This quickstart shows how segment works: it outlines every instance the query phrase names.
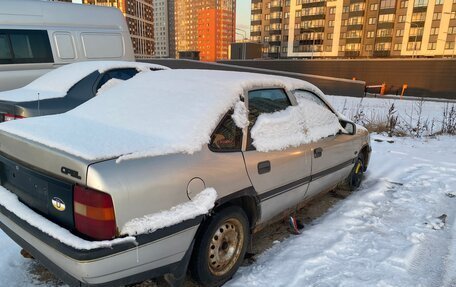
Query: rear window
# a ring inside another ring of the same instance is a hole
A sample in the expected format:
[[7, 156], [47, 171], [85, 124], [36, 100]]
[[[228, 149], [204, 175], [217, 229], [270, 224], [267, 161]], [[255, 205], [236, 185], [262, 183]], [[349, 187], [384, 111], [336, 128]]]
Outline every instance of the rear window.
[[0, 64], [11, 64], [34, 63], [53, 63], [53, 57], [48, 35], [46, 31], [36, 30], [0, 30]]

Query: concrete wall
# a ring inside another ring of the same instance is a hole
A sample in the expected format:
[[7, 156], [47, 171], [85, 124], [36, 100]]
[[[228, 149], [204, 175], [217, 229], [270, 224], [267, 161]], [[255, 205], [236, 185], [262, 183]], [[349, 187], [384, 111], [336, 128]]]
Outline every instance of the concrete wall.
[[327, 77], [288, 72], [254, 68], [214, 63], [186, 60], [164, 59], [151, 59], [149, 60], [140, 60], [146, 62], [159, 64], [167, 66], [173, 69], [198, 69], [221, 70], [251, 72], [261, 73], [291, 77], [305, 80], [317, 86], [327, 95], [338, 95], [358, 97], [364, 96], [365, 86], [365, 82], [361, 81], [357, 81]]
[[227, 61], [221, 62], [228, 64], [261, 68], [299, 73], [328, 76], [332, 77], [350, 79], [355, 78], [359, 80], [365, 81], [367, 85], [373, 85], [387, 83], [387, 92], [394, 94], [401, 90], [403, 84], [408, 84], [408, 89], [405, 95], [419, 97], [445, 98], [456, 99], [456, 58], [454, 59], [384, 59], [328, 60], [324, 59], [320, 60], [293, 60], [231, 61]]

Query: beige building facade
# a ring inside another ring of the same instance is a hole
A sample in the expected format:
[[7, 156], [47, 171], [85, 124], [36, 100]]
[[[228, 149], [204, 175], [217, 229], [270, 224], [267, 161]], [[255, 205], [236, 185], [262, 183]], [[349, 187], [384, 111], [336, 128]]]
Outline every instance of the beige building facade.
[[456, 0], [330, 0], [326, 1], [318, 0], [252, 0], [251, 33], [251, 41], [263, 43], [263, 56], [268, 58], [337, 57], [363, 58], [376, 57], [454, 57], [456, 52], [455, 42], [456, 36]]

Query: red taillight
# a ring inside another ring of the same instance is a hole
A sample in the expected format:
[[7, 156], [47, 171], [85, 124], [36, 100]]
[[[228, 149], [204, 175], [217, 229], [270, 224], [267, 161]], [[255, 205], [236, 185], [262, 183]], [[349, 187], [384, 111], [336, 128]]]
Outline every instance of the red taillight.
[[4, 120], [5, 122], [8, 121], [19, 119], [23, 119], [24, 117], [22, 116], [10, 114], [4, 114]]
[[113, 239], [116, 235], [116, 225], [114, 208], [111, 196], [105, 193], [81, 186], [75, 185], [74, 188], [74, 214], [76, 230], [94, 239], [101, 240], [106, 240]]

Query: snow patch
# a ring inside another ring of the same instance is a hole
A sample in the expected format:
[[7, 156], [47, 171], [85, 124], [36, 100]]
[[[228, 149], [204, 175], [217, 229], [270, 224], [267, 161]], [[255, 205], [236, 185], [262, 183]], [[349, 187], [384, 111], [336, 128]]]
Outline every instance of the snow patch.
[[124, 82], [124, 80], [112, 78], [113, 79], [108, 80], [105, 84], [100, 87], [97, 92], [97, 96], [112, 88], [117, 85]]
[[235, 72], [198, 70], [165, 70], [151, 73], [142, 73], [123, 83], [119, 84], [87, 102], [64, 114], [32, 118], [2, 123], [0, 130], [25, 138], [88, 160], [100, 160], [118, 157], [118, 162], [123, 160], [178, 153], [191, 154], [200, 150], [204, 144], [209, 143], [211, 134], [222, 116], [239, 101], [240, 97], [246, 89], [276, 86], [290, 90], [299, 88], [310, 89], [314, 86], [304, 81], [295, 79], [268, 75]]
[[121, 234], [126, 235], [137, 235], [151, 233], [159, 229], [177, 224], [186, 220], [192, 219], [198, 216], [206, 214], [214, 207], [215, 201], [217, 198], [217, 192], [212, 188], [207, 188], [201, 192], [192, 200], [188, 202], [180, 204], [167, 210], [152, 214], [150, 214], [140, 218], [136, 218], [126, 223], [121, 230]]
[[0, 100], [18, 102], [23, 102], [41, 100], [64, 97], [71, 88], [78, 82], [85, 77], [98, 70], [98, 72], [102, 73], [108, 70], [124, 68], [136, 68], [137, 70], [142, 72], [154, 70], [164, 70], [169, 68], [160, 65], [137, 62], [117, 61], [90, 61], [86, 62], [80, 62], [64, 65], [45, 74], [32, 82], [23, 88], [2, 92], [0, 94]]
[[237, 127], [241, 128], [242, 129], [248, 127], [249, 123], [248, 116], [249, 113], [244, 102], [240, 101], [239, 101], [235, 104], [234, 111], [232, 117]]
[[132, 243], [136, 244], [136, 240], [135, 237], [127, 237], [110, 240], [98, 241], [88, 241], [80, 238], [74, 235], [69, 231], [50, 221], [41, 215], [35, 212], [18, 200], [17, 196], [4, 188], [5, 187], [0, 186], [0, 205], [16, 215], [16, 216], [30, 224], [32, 226], [38, 229], [68, 246], [81, 250], [89, 250], [101, 248], [109, 248], [115, 245], [125, 243]]
[[337, 134], [342, 128], [336, 115], [327, 109], [311, 101], [305, 100], [300, 100], [298, 106], [293, 106], [289, 107], [285, 110], [267, 114], [261, 114], [257, 120], [251, 131], [253, 144], [259, 152], [266, 152], [274, 150], [283, 150], [289, 147], [296, 147], [303, 144], [309, 143], [328, 136]]

